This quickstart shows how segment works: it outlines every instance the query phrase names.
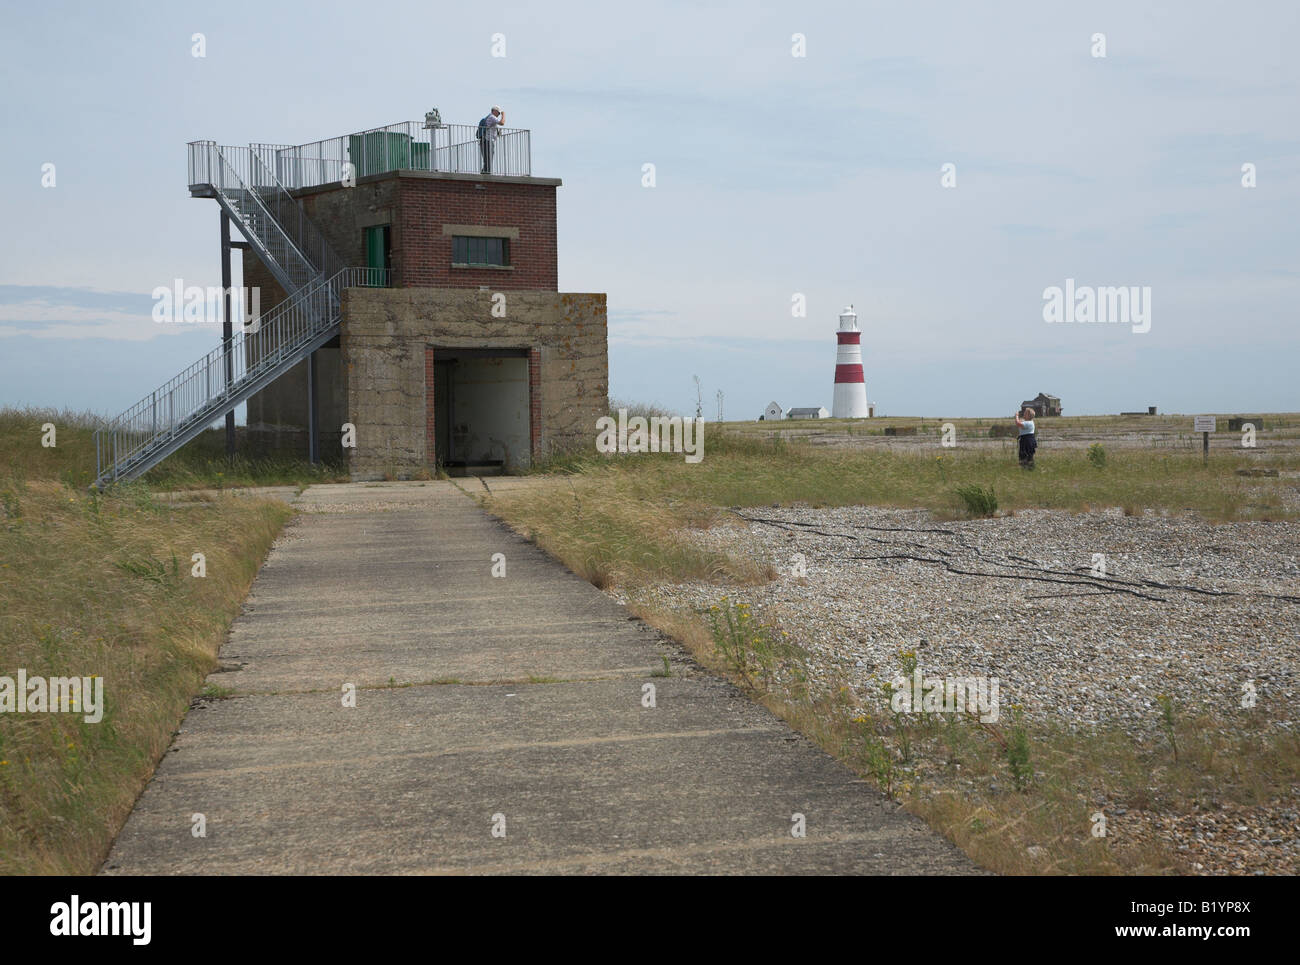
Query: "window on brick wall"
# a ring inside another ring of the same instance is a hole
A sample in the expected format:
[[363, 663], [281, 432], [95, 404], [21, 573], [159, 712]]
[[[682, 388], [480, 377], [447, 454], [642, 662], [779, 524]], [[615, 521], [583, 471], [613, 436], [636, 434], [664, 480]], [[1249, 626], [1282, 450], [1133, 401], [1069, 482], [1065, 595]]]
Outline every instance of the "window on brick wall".
[[454, 265], [479, 266], [510, 266], [510, 240], [506, 238], [499, 238], [460, 236], [453, 236], [453, 249], [452, 260]]

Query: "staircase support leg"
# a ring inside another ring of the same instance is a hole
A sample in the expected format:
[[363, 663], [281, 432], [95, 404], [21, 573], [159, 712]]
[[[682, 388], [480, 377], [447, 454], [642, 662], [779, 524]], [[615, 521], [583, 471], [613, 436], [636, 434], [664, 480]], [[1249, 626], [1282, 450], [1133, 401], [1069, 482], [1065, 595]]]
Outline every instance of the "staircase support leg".
[[309, 451], [309, 458], [312, 464], [316, 464], [320, 462], [319, 448], [317, 400], [318, 396], [317, 375], [317, 351], [312, 351], [307, 360], [307, 391]]
[[[231, 261], [230, 219], [223, 208], [221, 214], [221, 230], [223, 307], [223, 343], [225, 359], [225, 383], [228, 390], [233, 378], [233, 358], [232, 354], [233, 336], [231, 293], [232, 280]], [[226, 441], [226, 449], [228, 460], [233, 460], [235, 452], [235, 414], [233, 409], [225, 415]]]

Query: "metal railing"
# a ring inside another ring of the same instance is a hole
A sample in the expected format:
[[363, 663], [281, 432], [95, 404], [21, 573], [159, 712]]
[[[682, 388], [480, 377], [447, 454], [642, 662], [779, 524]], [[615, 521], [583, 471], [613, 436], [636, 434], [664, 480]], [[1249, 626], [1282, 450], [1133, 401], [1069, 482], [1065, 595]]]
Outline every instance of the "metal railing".
[[210, 186], [288, 294], [338, 271], [343, 266], [317, 227], [308, 220], [302, 207], [275, 177], [255, 148], [217, 146], [212, 140], [189, 143], [189, 175], [191, 185], [203, 184]]
[[302, 204], [291, 196], [275, 173], [275, 145], [250, 145], [251, 165], [251, 186], [276, 222], [289, 236], [295, 247], [316, 268], [319, 275], [330, 277], [345, 267], [341, 259], [336, 255], [321, 231], [308, 217]]
[[400, 170], [507, 176], [531, 176], [530, 130], [498, 127], [496, 137], [480, 142], [476, 125], [446, 125], [431, 129], [418, 122], [401, 122], [391, 125], [298, 146], [258, 145], [279, 182], [289, 190], [339, 182], [349, 174], [354, 178]]
[[339, 324], [340, 293], [347, 287], [382, 287], [388, 285], [387, 269], [346, 268], [309, 286], [236, 332], [230, 343], [219, 346], [94, 432], [97, 461], [97, 486], [137, 477], [263, 386], [303, 358]]
[[316, 273], [315, 269], [278, 224], [259, 196], [251, 187], [253, 159], [249, 148], [221, 147], [210, 141], [190, 143], [191, 167], [198, 169], [204, 180], [196, 183], [208, 184], [267, 266], [290, 294], [311, 282]]

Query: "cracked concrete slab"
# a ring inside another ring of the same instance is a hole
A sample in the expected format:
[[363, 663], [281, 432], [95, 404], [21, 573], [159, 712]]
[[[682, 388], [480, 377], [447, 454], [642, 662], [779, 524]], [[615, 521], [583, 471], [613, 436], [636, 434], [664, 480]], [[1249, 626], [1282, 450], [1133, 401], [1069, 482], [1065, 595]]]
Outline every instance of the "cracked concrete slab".
[[[234, 874], [697, 873], [888, 874], [979, 873], [958, 850], [726, 682], [700, 672], [678, 647], [490, 517], [450, 483], [311, 487], [298, 500], [305, 511], [277, 542], [220, 656], [224, 670], [209, 679], [235, 696], [197, 702], [120, 834], [103, 869], [106, 874]], [[490, 575], [495, 552], [506, 556], [506, 577]], [[357, 685], [355, 707], [343, 706], [344, 683]], [[194, 814], [204, 814], [206, 837], [192, 834]], [[669, 655], [674, 675], [662, 677], [663, 655]], [[802, 814], [807, 836], [790, 834]]]

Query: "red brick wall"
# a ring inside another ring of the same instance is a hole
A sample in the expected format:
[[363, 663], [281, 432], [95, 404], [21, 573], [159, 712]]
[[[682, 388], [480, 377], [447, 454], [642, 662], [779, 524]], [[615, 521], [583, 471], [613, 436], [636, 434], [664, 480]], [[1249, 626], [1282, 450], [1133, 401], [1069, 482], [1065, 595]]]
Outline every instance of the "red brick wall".
[[529, 388], [530, 410], [530, 440], [532, 456], [535, 458], [540, 455], [542, 434], [541, 425], [541, 399], [540, 395], [541, 379], [541, 357], [540, 348], [532, 347], [529, 352]]
[[435, 395], [435, 365], [434, 348], [426, 345], [425, 352], [425, 381], [426, 403], [425, 407], [426, 435], [426, 462], [430, 465], [435, 464], [437, 450], [436, 446]]
[[[410, 177], [400, 178], [396, 236], [393, 240], [393, 261], [400, 287], [475, 288], [488, 285], [492, 290], [533, 290], [558, 291], [555, 186], [545, 185]], [[512, 270], [452, 268], [452, 236], [443, 234], [443, 224], [517, 227], [520, 236], [510, 242]]]

